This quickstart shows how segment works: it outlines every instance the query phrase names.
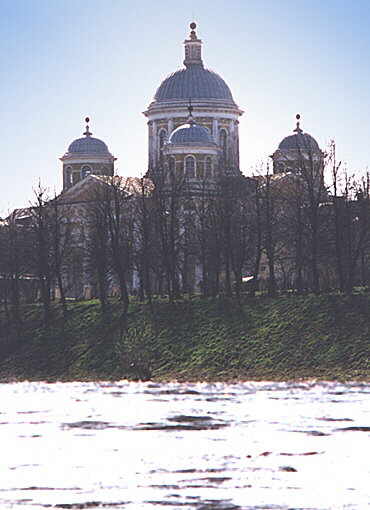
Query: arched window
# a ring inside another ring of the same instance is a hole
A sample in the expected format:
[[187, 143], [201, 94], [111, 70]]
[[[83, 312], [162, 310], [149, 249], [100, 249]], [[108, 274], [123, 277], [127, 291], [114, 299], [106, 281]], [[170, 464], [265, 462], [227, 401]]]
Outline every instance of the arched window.
[[79, 171], [74, 171], [72, 175], [72, 185], [74, 185], [78, 183], [81, 179], [81, 175]]
[[187, 178], [194, 178], [195, 176], [195, 158], [192, 156], [187, 156], [185, 159], [185, 174]]
[[82, 179], [86, 177], [91, 174], [91, 169], [90, 167], [85, 165], [81, 169], [81, 177]]
[[160, 161], [162, 161], [162, 157], [163, 147], [167, 139], [167, 132], [165, 129], [161, 129], [159, 133], [159, 157]]
[[206, 158], [205, 164], [206, 170], [206, 179], [210, 179], [212, 176], [212, 158]]
[[225, 129], [222, 129], [220, 132], [220, 145], [222, 153], [222, 159], [225, 164], [227, 160], [227, 133]]

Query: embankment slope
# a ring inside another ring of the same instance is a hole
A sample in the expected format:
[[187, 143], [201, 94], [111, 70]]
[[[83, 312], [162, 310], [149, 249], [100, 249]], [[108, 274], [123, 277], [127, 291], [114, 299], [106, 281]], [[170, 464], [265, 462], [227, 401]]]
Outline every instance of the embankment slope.
[[370, 380], [370, 296], [365, 294], [352, 296], [332, 295], [285, 296], [274, 299], [263, 297], [248, 299], [240, 306], [234, 300], [204, 299], [197, 298], [172, 304], [156, 301], [151, 309], [147, 304], [135, 303], [130, 304], [127, 332], [122, 332], [118, 302], [112, 303], [109, 317], [103, 321], [98, 303], [94, 301], [69, 304], [68, 320], [63, 320], [60, 310], [55, 308], [49, 327], [42, 326], [42, 306], [28, 305], [22, 311], [22, 326], [17, 332], [7, 326], [4, 314], [0, 316], [0, 377], [1, 381], [22, 380], [82, 380], [131, 378], [135, 379], [224, 380], [274, 379], [281, 380], [308, 378], [351, 380]]

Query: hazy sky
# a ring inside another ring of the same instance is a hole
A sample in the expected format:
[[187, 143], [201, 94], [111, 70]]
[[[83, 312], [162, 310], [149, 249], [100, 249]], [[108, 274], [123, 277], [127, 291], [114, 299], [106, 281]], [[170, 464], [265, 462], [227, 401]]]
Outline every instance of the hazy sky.
[[189, 32], [188, 25], [194, 19], [198, 24], [198, 35], [203, 41], [203, 58], [205, 65], [220, 74], [228, 84], [238, 105], [245, 111], [240, 123], [241, 169], [246, 174], [273, 152], [282, 138], [293, 130], [296, 112], [302, 115], [302, 128], [315, 137], [323, 150], [331, 138], [336, 140], [338, 154], [353, 172], [365, 170], [370, 163], [370, 0], [227, 0], [147, 1], [101, 0], [0, 0], [1, 15], [0, 26], [0, 101], [1, 131], [0, 216], [11, 208], [27, 206], [39, 179], [52, 192], [61, 190], [61, 163], [58, 159], [66, 150], [70, 142], [82, 135], [85, 115], [91, 116], [91, 129], [95, 136], [104, 140], [117, 158], [117, 172], [126, 175], [141, 175], [147, 166], [147, 119], [142, 115], [163, 78], [183, 65], [183, 41]]

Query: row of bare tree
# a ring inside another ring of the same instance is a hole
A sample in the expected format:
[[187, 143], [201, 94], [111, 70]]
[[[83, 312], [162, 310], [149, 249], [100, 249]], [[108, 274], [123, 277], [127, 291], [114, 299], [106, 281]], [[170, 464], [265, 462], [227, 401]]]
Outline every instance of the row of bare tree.
[[[86, 288], [100, 300], [103, 315], [109, 315], [109, 297], [114, 293], [120, 297], [123, 328], [126, 322], [130, 296], [135, 293], [151, 304], [154, 295], [166, 295], [171, 302], [185, 294], [200, 293], [204, 296], [235, 295], [239, 301], [244, 290], [253, 296], [259, 288], [273, 296], [283, 289], [299, 293], [338, 289], [350, 294], [355, 285], [368, 286], [370, 245], [370, 203], [368, 175], [358, 179], [348, 175], [335, 160], [335, 149], [332, 145], [325, 168], [306, 153], [295, 172], [273, 174], [268, 167], [257, 176], [224, 178], [219, 181], [217, 190], [205, 179], [195, 184], [178, 175], [157, 173], [154, 184], [148, 179], [99, 178], [89, 177], [93, 184], [89, 198], [80, 205], [83, 213], [76, 217], [71, 214], [71, 205], [61, 196], [50, 200], [41, 186], [36, 189], [34, 203], [27, 210], [15, 211], [0, 225], [0, 302], [7, 320], [19, 325], [21, 301], [40, 301], [43, 306], [45, 323], [51, 319], [51, 301], [57, 297], [65, 316], [69, 297], [86, 298]], [[330, 181], [330, 187], [324, 184], [325, 171]], [[252, 281], [245, 285], [242, 278], [250, 276]], [[76, 280], [80, 280], [80, 291], [76, 291]]]

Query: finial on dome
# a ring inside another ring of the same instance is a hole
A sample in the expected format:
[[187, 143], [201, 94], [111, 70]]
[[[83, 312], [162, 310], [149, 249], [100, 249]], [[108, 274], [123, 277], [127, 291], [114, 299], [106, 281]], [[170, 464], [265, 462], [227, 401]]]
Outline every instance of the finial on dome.
[[191, 98], [189, 98], [189, 103], [188, 110], [189, 114], [187, 122], [191, 125], [195, 124], [195, 122], [192, 113], [194, 108], [193, 107], [191, 102]]
[[302, 134], [303, 132], [303, 131], [300, 127], [300, 123], [299, 121], [301, 117], [300, 114], [297, 114], [296, 117], [297, 122], [296, 124], [296, 128], [292, 131], [298, 134]]
[[190, 34], [190, 39], [192, 40], [196, 40], [197, 38], [197, 36], [195, 30], [197, 26], [195, 22], [191, 22], [193, 23], [190, 23], [190, 27], [191, 31]]
[[89, 131], [89, 127], [88, 123], [90, 122], [90, 118], [88, 117], [85, 118], [86, 126], [86, 130], [83, 134], [87, 137], [91, 136], [93, 134]]

